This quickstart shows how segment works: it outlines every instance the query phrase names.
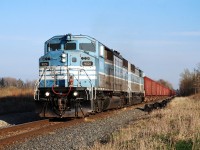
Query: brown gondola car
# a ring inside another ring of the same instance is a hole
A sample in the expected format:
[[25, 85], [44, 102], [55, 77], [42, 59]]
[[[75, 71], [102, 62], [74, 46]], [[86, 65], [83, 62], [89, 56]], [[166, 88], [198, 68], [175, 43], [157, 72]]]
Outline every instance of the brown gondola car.
[[146, 76], [144, 78], [144, 83], [145, 97], [145, 101], [154, 101], [162, 99], [166, 99], [167, 98], [175, 95], [175, 92], [169, 88], [164, 86], [157, 82]]

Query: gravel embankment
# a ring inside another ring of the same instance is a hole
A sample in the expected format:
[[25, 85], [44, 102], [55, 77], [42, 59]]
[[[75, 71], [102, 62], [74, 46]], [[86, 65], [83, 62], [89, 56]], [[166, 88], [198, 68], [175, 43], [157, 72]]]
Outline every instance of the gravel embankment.
[[7, 149], [22, 150], [27, 149], [31, 150], [40, 149], [63, 149], [68, 150], [85, 149], [89, 146], [93, 146], [91, 145], [96, 141], [107, 142], [109, 139], [109, 135], [119, 128], [124, 126], [131, 121], [135, 120], [139, 117], [146, 115], [146, 113], [138, 109], [130, 109], [132, 110], [121, 111], [115, 115], [111, 117], [107, 117], [96, 121], [90, 121], [90, 118], [85, 122], [71, 127], [59, 129], [46, 135], [36, 137], [23, 143], [9, 147], [5, 148]]

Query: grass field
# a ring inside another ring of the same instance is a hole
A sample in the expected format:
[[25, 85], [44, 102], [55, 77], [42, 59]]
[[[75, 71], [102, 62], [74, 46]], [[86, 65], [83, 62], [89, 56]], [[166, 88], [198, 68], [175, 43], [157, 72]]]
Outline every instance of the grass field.
[[28, 89], [24, 88], [9, 87], [7, 88], [0, 88], [0, 98], [5, 97], [17, 97], [22, 96], [33, 95], [33, 89], [29, 88]]
[[200, 150], [200, 94], [195, 96], [187, 97], [178, 97], [172, 100], [165, 109], [157, 110], [150, 113], [150, 117], [134, 122], [114, 133], [109, 137], [111, 138], [110, 142], [106, 144], [96, 143], [89, 149], [100, 150], [128, 150], [126, 149], [133, 150], [192, 150]]

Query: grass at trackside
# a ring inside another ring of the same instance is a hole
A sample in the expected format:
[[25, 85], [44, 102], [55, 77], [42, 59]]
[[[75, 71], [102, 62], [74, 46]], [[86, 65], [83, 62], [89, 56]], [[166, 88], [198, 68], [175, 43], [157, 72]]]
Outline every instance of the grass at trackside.
[[7, 88], [0, 88], [0, 98], [7, 97], [17, 97], [30, 95], [30, 96], [32, 95], [33, 97], [33, 89], [29, 88], [21, 88], [13, 87], [9, 87]]
[[109, 143], [103, 145], [99, 143], [95, 143], [91, 149], [106, 150], [111, 150], [109, 149], [118, 150], [128, 150], [126, 149], [135, 150], [179, 150], [196, 150], [200, 149], [200, 94], [195, 96], [187, 97], [178, 97], [172, 100], [165, 109], [157, 110], [150, 113], [150, 117], [147, 117], [147, 119], [140, 120], [129, 125], [125, 128], [123, 128], [116, 132], [111, 135], [111, 139]]

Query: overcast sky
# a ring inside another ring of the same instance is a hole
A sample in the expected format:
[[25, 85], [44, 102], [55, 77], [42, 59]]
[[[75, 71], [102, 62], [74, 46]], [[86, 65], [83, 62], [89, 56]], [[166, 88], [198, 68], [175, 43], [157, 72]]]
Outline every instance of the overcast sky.
[[200, 61], [200, 0], [31, 0], [1, 0], [0, 3], [0, 63], [0, 77], [13, 77], [25, 80], [32, 80], [38, 78], [38, 58], [43, 55], [44, 42], [55, 35], [63, 35], [68, 33], [90, 35], [106, 45], [110, 48], [117, 50], [126, 58], [146, 73], [146, 75], [155, 80], [162, 79], [166, 80], [173, 84], [174, 88], [178, 88], [180, 75], [186, 67], [192, 71]]

